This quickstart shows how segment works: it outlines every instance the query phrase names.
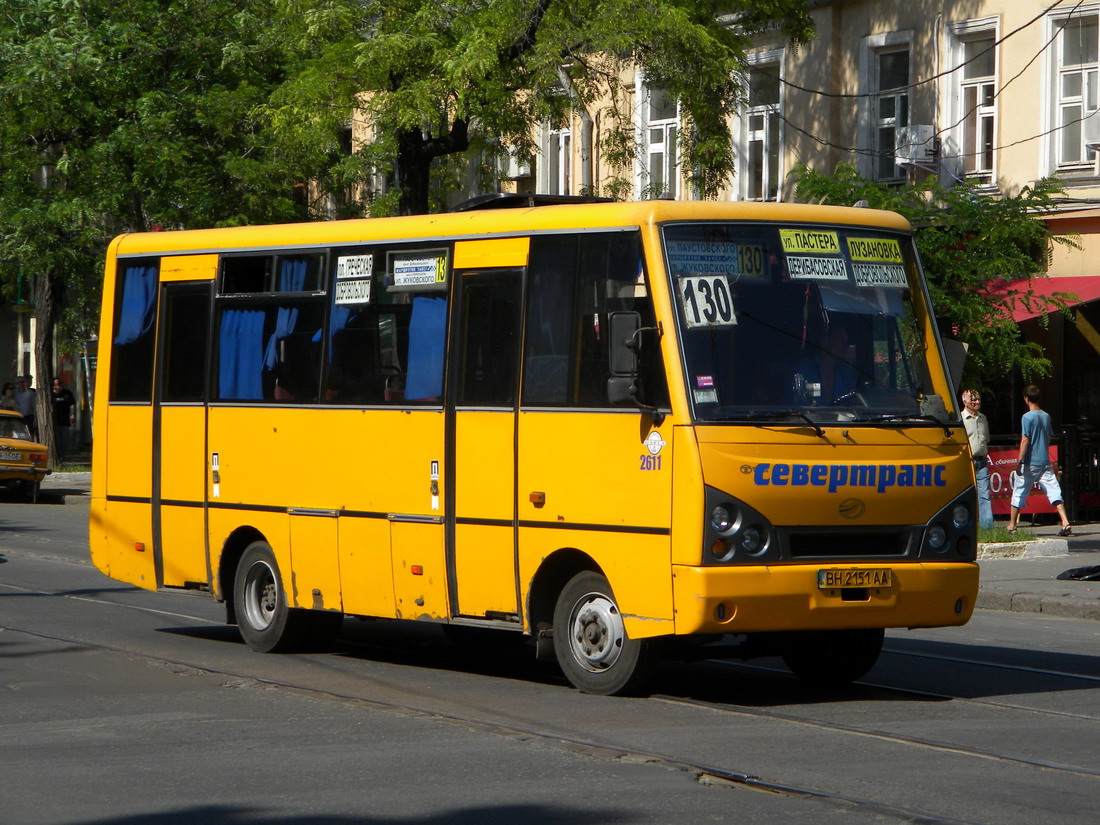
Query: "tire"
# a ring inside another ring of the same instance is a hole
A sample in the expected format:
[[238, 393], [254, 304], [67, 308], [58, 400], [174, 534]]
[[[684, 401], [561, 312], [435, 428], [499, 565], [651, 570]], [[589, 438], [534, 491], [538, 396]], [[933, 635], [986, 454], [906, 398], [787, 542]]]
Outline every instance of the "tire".
[[246, 548], [238, 564], [234, 585], [234, 597], [240, 634], [245, 642], [256, 652], [287, 652], [301, 648], [308, 637], [311, 629], [310, 611], [292, 609], [288, 606], [280, 572], [272, 550], [266, 542], [256, 541]]
[[865, 675], [875, 664], [881, 651], [885, 631], [880, 628], [824, 631], [813, 631], [791, 634], [783, 646], [782, 658], [790, 670], [803, 681], [820, 688], [832, 688], [845, 686]]
[[600, 574], [587, 571], [578, 574], [569, 581], [559, 595], [554, 612], [553, 635], [555, 653], [559, 666], [570, 683], [583, 692], [600, 695], [618, 695], [636, 692], [649, 676], [657, 660], [655, 644], [651, 639], [633, 640], [628, 637], [614, 595], [606, 578]]

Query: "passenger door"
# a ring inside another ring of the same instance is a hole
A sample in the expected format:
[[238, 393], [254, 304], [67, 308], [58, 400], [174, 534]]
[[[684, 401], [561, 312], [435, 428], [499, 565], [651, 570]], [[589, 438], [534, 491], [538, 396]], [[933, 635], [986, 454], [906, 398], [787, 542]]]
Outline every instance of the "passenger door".
[[447, 426], [449, 479], [446, 488], [449, 587], [452, 615], [508, 623], [520, 622], [516, 570], [515, 526], [515, 441], [523, 294], [523, 268], [493, 268], [456, 270], [457, 279]]
[[[206, 479], [207, 475], [206, 402], [213, 280], [218, 259], [215, 255], [164, 258], [161, 267], [160, 319], [157, 350], [157, 380], [154, 388], [152, 522], [157, 577], [159, 586], [188, 587], [210, 583], [206, 536]], [[210, 281], [194, 280], [209, 275]]]

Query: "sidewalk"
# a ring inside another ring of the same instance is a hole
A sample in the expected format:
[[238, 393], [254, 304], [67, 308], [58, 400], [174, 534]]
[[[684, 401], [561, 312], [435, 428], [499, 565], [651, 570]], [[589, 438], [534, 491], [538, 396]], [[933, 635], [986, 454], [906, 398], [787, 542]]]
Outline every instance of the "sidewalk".
[[74, 504], [79, 503], [90, 496], [91, 472], [54, 472], [46, 477], [40, 484], [39, 500], [44, 503], [55, 503]]
[[[1016, 557], [996, 557], [997, 547], [983, 546], [979, 552], [981, 583], [976, 607], [983, 609], [1044, 614], [1054, 616], [1100, 620], [1100, 581], [1058, 580], [1058, 575], [1073, 569], [1100, 565], [1100, 524], [1074, 525], [1074, 535], [1066, 539], [1057, 539], [1058, 524], [1027, 527], [1022, 522], [1021, 533], [1031, 533], [1049, 541], [1033, 544]], [[42, 482], [40, 496], [44, 502], [74, 504], [85, 502], [90, 494], [90, 473], [53, 473]]]
[[1070, 570], [1100, 565], [1100, 524], [1081, 524], [1073, 526], [1073, 536], [1059, 540], [1056, 535], [1060, 525], [1052, 524], [1033, 528], [1021, 526], [1021, 533], [1032, 533], [1039, 537], [1064, 544], [1064, 553], [1056, 555], [1034, 555], [1027, 549], [1021, 557], [992, 557], [993, 548], [981, 547], [979, 554], [981, 579], [977, 608], [1100, 620], [1100, 581], [1058, 580], [1058, 575]]

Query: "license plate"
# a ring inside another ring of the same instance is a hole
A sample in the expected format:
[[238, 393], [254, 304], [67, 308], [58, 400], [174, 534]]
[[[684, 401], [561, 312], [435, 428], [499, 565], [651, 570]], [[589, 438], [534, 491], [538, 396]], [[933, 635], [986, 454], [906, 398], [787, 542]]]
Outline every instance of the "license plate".
[[876, 588], [890, 587], [892, 583], [892, 570], [888, 568], [859, 568], [855, 569], [819, 569], [818, 574], [818, 589]]
[[0, 451], [0, 462], [18, 463], [23, 461], [23, 454], [18, 452]]

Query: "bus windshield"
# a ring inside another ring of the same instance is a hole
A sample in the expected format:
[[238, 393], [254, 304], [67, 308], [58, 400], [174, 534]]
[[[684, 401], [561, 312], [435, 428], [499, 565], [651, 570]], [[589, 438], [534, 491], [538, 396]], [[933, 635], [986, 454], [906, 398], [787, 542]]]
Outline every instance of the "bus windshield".
[[810, 420], [814, 422], [900, 422], [943, 418], [943, 403], [932, 403], [927, 356], [936, 344], [927, 340], [912, 301], [912, 289], [920, 287], [919, 270], [909, 236], [862, 227], [707, 222], [663, 226], [664, 253], [676, 303], [689, 397], [697, 420], [713, 421]]

